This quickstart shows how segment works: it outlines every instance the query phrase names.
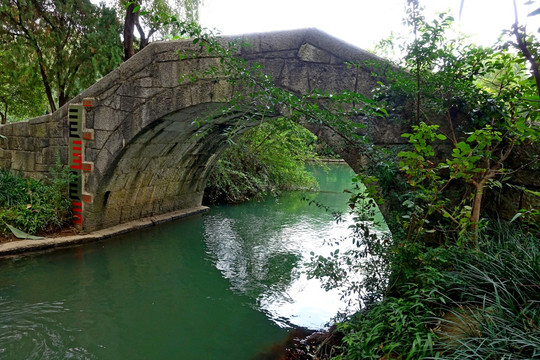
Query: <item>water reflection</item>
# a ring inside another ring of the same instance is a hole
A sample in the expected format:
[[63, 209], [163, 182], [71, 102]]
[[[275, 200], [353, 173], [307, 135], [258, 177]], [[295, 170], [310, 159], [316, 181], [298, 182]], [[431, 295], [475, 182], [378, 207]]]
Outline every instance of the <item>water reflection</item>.
[[[0, 265], [0, 359], [212, 359], [229, 360], [250, 359], [265, 346], [281, 340], [287, 335], [284, 327], [295, 325], [316, 329], [321, 327], [345, 306], [338, 291], [325, 292], [317, 280], [308, 280], [303, 272], [311, 251], [326, 256], [334, 249], [327, 241], [348, 235], [348, 221], [336, 224], [331, 214], [302, 200], [303, 194], [289, 193], [277, 200], [213, 208], [209, 215], [192, 217], [123, 236], [115, 240], [43, 254], [4, 259]], [[347, 196], [342, 190], [350, 185], [351, 171], [347, 166], [332, 167], [330, 174], [317, 170], [322, 192], [308, 195], [313, 199], [333, 209], [346, 211]]]
[[[335, 249], [330, 242], [350, 235], [351, 216], [346, 214], [342, 217], [344, 221], [337, 224], [332, 214], [324, 209], [308, 203], [305, 199], [305, 194], [289, 193], [277, 200], [271, 198], [261, 203], [252, 203], [214, 208], [204, 221], [204, 236], [208, 249], [208, 253], [215, 265], [230, 282], [233, 290], [247, 295], [255, 299], [257, 307], [268, 314], [270, 318], [280, 326], [299, 326], [315, 329], [321, 328], [340, 311], [346, 311], [347, 299], [341, 299], [340, 290], [325, 292], [317, 279], [308, 279], [304, 272], [304, 263], [309, 260], [311, 252], [325, 256]], [[334, 210], [346, 212], [348, 195], [343, 190], [351, 187], [352, 170], [344, 165], [333, 169], [330, 175], [320, 170], [317, 174], [322, 191], [308, 196]], [[351, 245], [343, 242], [341, 249]]]

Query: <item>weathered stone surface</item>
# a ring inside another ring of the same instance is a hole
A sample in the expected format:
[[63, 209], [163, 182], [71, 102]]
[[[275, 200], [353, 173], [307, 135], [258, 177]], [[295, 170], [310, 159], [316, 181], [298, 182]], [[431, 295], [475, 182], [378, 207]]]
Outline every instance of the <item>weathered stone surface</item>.
[[337, 62], [333, 58], [332, 54], [331, 54], [326, 51], [316, 47], [308, 43], [304, 43], [300, 48], [298, 52], [298, 56], [302, 61], [320, 63], [328, 64]]

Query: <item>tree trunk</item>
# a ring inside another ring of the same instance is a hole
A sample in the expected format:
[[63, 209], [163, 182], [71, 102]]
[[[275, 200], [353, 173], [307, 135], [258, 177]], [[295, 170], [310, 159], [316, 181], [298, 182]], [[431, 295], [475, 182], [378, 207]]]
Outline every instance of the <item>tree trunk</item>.
[[40, 73], [42, 78], [43, 86], [44, 84], [46, 94], [49, 102], [51, 113], [55, 112], [57, 110], [52, 93], [52, 89], [51, 89], [45, 67], [43, 64], [40, 64]]
[[66, 95], [64, 88], [64, 86], [60, 86], [59, 97], [59, 108], [66, 104], [69, 99], [68, 98]]
[[475, 184], [475, 194], [472, 207], [470, 219], [470, 223], [472, 234], [473, 245], [478, 249], [478, 225], [480, 220], [481, 208], [483, 197], [483, 193], [485, 189], [486, 179], [482, 179], [482, 180]]
[[134, 10], [137, 3], [133, 2], [127, 7], [126, 14], [124, 24], [124, 41], [123, 39], [124, 45], [124, 61], [126, 61], [133, 56], [135, 52], [134, 47], [134, 33], [135, 25], [137, 21], [139, 14], [138, 12], [134, 13], [133, 9]]
[[4, 113], [0, 113], [0, 117], [1, 119], [0, 124], [6, 124], [7, 122], [7, 116], [8, 104], [6, 101], [5, 105], [5, 109]]
[[49, 80], [45, 64], [41, 50], [35, 41], [34, 46], [39, 63], [40, 73], [45, 90], [46, 95], [48, 100], [51, 112], [52, 113], [57, 110]]

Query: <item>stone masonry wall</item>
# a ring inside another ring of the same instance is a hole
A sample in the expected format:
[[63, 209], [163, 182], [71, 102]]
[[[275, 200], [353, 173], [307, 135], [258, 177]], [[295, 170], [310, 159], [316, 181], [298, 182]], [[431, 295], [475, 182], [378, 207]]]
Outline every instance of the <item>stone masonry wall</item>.
[[21, 173], [25, 176], [35, 178], [42, 178], [48, 175], [51, 167], [54, 167], [58, 160], [63, 164], [67, 163], [68, 150], [67, 143], [66, 130], [62, 121], [59, 121], [58, 113], [54, 115], [47, 115], [32, 119], [26, 122], [21, 122], [3, 125], [0, 125], [0, 134], [6, 137], [5, 139], [0, 139], [0, 167], [5, 168], [9, 168]]

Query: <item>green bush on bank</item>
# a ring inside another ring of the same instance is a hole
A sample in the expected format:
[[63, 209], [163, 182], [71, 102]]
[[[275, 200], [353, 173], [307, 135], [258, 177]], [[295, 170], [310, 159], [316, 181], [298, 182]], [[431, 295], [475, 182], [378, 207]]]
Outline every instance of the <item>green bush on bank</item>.
[[70, 173], [66, 170], [61, 170], [57, 168], [51, 172], [50, 178], [44, 181], [27, 178], [17, 175], [6, 169], [0, 169], [0, 236], [7, 236], [11, 233], [6, 224], [10, 225], [29, 234], [40, 234], [56, 230], [65, 226], [71, 221], [71, 205], [67, 195]]
[[411, 268], [407, 269], [409, 282], [396, 287], [396, 292], [337, 326], [338, 330], [344, 334], [342, 354], [335, 359], [436, 359], [531, 359], [540, 358], [540, 239], [518, 228], [499, 225], [481, 233], [479, 250], [453, 246], [446, 248], [424, 249], [415, 254], [409, 253]]

